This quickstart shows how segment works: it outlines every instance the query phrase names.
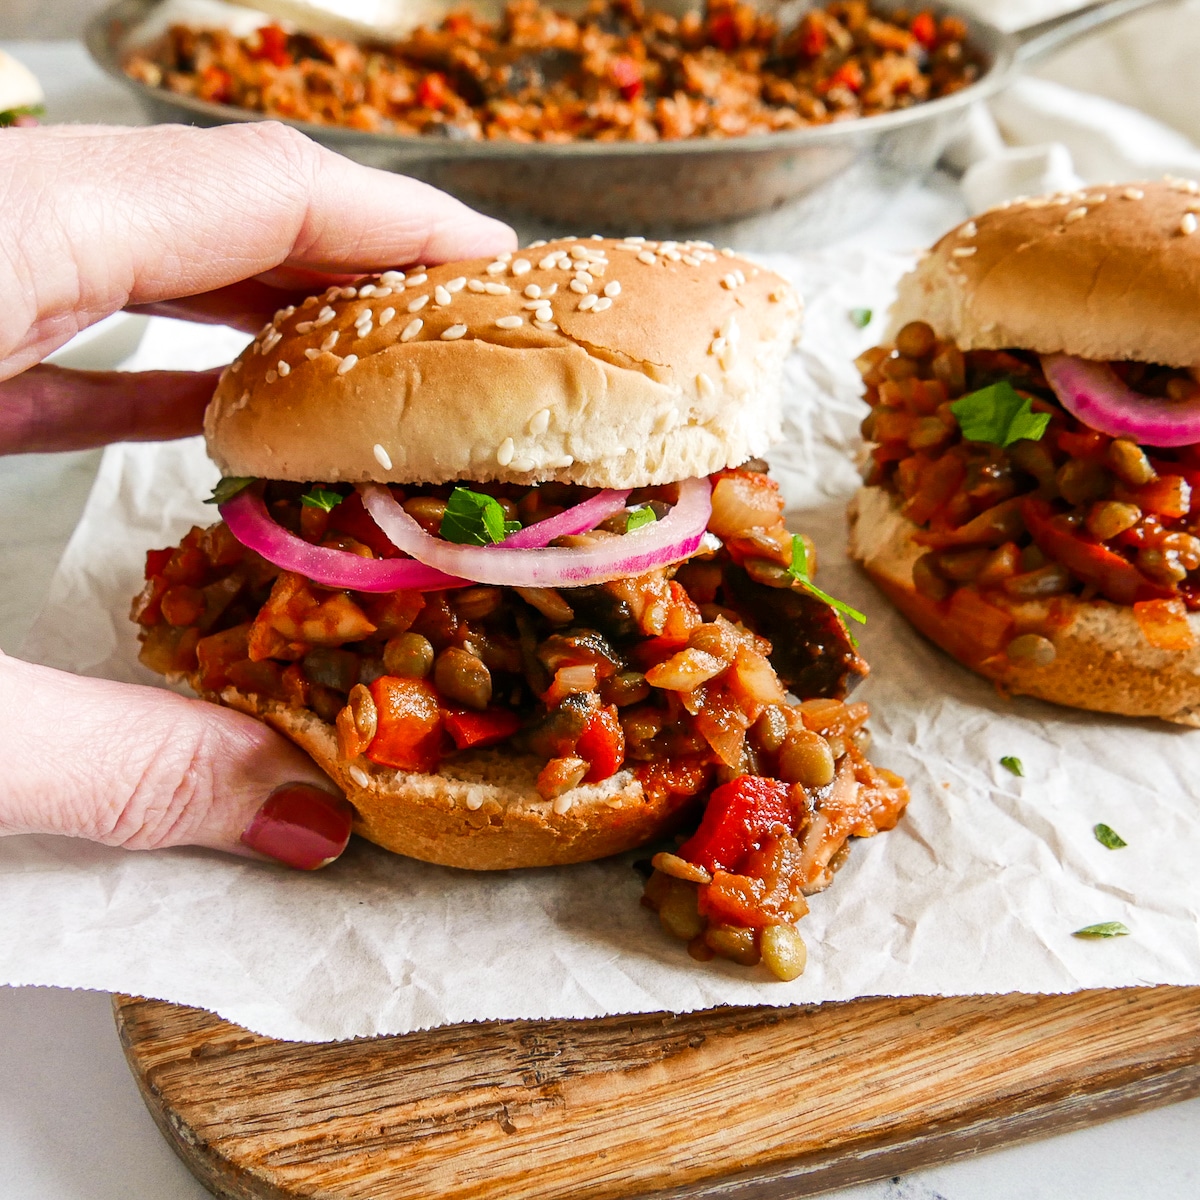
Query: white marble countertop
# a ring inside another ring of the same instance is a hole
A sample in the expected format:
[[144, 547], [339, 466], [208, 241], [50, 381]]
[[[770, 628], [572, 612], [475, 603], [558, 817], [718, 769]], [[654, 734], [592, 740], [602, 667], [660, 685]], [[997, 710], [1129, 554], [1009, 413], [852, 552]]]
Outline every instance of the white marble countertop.
[[[208, 1194], [173, 1155], [145, 1111], [121, 1055], [106, 994], [41, 988], [0, 988], [0, 1195], [6, 1200], [198, 1200]], [[841, 1200], [1079, 1200], [1194, 1200], [1200, 1193], [1200, 1098], [1062, 1136], [834, 1193]], [[34, 455], [0, 460], [0, 582], [0, 648], [12, 652], [21, 641], [84, 502], [99, 456], [94, 452], [54, 456]], [[92, 65], [78, 43], [26, 42], [5, 44], [38, 74], [47, 90], [49, 120], [136, 123], [143, 119], [135, 103]], [[884, 228], [862, 236], [901, 249], [925, 241], [956, 216], [955, 201], [945, 180], [899, 201]]]

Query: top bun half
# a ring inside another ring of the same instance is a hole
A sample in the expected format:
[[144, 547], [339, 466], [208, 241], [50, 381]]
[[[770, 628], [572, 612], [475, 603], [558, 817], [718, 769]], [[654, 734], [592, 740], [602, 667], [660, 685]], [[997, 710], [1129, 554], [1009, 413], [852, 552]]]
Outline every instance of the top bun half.
[[25, 65], [0, 49], [0, 113], [15, 109], [29, 108], [41, 105], [45, 99], [42, 87], [35, 76]]
[[1095, 360], [1132, 360], [1185, 368], [1200, 363], [1200, 185], [1191, 180], [1169, 179], [1157, 182], [1101, 185], [1084, 191], [1020, 200], [984, 213], [945, 235], [901, 283], [891, 314], [891, 334], [910, 321], [923, 320], [963, 350], [1018, 348], [1044, 353], [1060, 352]]
[[[798, 336], [802, 305], [793, 288], [777, 274], [704, 243], [591, 239], [560, 239], [499, 257], [386, 273], [356, 287], [335, 288], [279, 313], [223, 375], [204, 421], [210, 455], [225, 474], [301, 481], [431, 483], [461, 480], [535, 483], [553, 479], [593, 487], [640, 487], [709, 473], [762, 454], [781, 432], [780, 390], [783, 360]], [[539, 319], [538, 299], [550, 308], [550, 321]]]

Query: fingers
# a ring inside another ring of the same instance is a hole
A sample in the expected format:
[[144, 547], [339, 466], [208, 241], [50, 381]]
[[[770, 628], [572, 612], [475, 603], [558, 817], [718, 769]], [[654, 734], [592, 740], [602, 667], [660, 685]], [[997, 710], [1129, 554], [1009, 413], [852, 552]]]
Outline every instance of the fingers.
[[158, 690], [73, 676], [0, 656], [0, 759], [5, 765], [5, 786], [0, 792], [0, 834], [50, 832], [138, 850], [193, 844], [245, 855], [264, 855], [306, 870], [324, 865], [339, 855], [348, 840], [353, 810], [307, 756], [258, 721], [230, 710]]
[[212, 292], [280, 268], [356, 274], [419, 261], [434, 262], [499, 252], [516, 246], [513, 231], [420, 182], [356, 164], [275, 123], [257, 122], [204, 130], [165, 126], [119, 131], [84, 127], [73, 131], [9, 130], [0, 142], [0, 296], [8, 317], [0, 329], [0, 376], [14, 374], [57, 347], [79, 328], [122, 308]]
[[205, 408], [215, 389], [220, 372], [216, 370], [197, 372], [91, 372], [41, 365], [0, 383], [0, 454], [79, 449], [120, 440], [167, 440], [200, 432]]

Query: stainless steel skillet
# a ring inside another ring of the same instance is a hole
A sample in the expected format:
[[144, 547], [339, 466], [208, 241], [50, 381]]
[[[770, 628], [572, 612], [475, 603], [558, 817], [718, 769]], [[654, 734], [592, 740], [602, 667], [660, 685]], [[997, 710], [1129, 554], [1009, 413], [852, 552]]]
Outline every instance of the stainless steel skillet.
[[[668, 234], [720, 224], [789, 207], [788, 225], [804, 243], [829, 240], [862, 225], [905, 185], [928, 172], [961, 125], [970, 106], [1002, 89], [1019, 71], [1087, 32], [1167, 0], [1103, 0], [1010, 34], [977, 17], [961, 14], [987, 66], [980, 80], [958, 93], [896, 112], [786, 132], [723, 140], [698, 139], [653, 143], [604, 143], [530, 144], [504, 141], [460, 142], [352, 130], [297, 121], [290, 122], [316, 140], [359, 161], [423, 179], [494, 215], [543, 222], [562, 231]], [[129, 37], [161, 0], [118, 0], [89, 23], [85, 40], [96, 62], [137, 96], [152, 120], [206, 125], [261, 119], [259, 114], [174, 94], [133, 81], [120, 67]], [[881, 9], [912, 8], [911, 0], [875, 0]], [[951, 4], [930, 5], [939, 15], [958, 11]]]

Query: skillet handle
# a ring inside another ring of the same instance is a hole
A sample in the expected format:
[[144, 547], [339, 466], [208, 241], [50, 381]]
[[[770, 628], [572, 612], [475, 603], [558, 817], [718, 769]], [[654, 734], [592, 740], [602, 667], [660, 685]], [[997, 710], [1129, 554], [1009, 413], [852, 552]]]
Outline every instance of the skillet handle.
[[1054, 51], [1093, 31], [1140, 11], [1156, 7], [1176, 0], [1103, 0], [1042, 21], [1012, 32], [1017, 42], [1016, 61], [1022, 67], [1035, 63]]

